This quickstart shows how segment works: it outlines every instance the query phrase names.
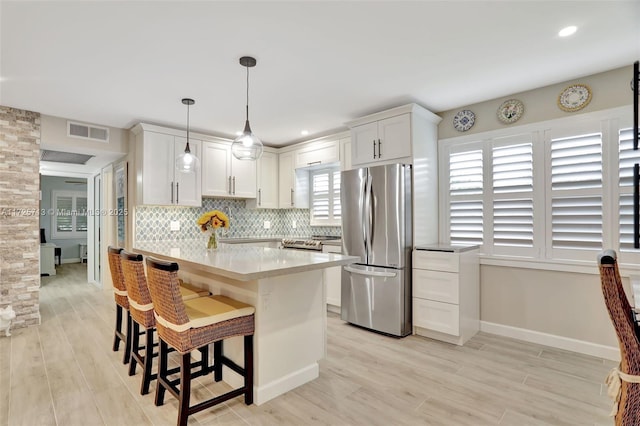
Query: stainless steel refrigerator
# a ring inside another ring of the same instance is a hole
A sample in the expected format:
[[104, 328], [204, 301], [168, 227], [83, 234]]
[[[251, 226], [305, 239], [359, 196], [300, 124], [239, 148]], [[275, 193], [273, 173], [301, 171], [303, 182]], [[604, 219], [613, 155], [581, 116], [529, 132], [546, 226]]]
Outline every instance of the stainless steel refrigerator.
[[350, 323], [384, 333], [397, 336], [405, 336], [411, 333], [411, 268], [412, 226], [411, 165], [392, 164], [345, 171], [341, 173], [342, 237], [344, 254], [361, 257], [359, 263], [343, 266], [341, 284], [341, 318]]

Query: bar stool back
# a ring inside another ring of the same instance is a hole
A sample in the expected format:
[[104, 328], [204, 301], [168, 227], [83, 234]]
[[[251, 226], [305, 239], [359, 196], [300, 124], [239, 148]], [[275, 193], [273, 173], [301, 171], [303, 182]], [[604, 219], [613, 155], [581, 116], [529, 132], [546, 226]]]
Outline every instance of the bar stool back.
[[[124, 365], [129, 363], [131, 351], [131, 329], [132, 325], [131, 316], [129, 310], [129, 304], [127, 290], [124, 282], [124, 278], [121, 267], [120, 256], [120, 252], [124, 249], [108, 246], [108, 260], [112, 278], [112, 282], [116, 307], [116, 319], [114, 335], [113, 351], [118, 351], [120, 342], [125, 341], [125, 350], [123, 360]], [[126, 333], [122, 331], [122, 320], [124, 311], [126, 311], [126, 325], [127, 323]]]

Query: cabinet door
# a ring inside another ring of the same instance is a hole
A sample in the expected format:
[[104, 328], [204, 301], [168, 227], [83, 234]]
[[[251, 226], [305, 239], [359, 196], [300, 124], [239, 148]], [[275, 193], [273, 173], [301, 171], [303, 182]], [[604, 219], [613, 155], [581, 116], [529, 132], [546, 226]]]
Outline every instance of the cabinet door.
[[278, 208], [293, 208], [294, 204], [295, 190], [294, 186], [295, 182], [294, 177], [294, 152], [287, 152], [279, 155], [279, 173], [278, 196]]
[[412, 155], [411, 146], [411, 114], [405, 114], [378, 121], [378, 139], [381, 141], [378, 147], [376, 160], [386, 160], [404, 157], [409, 157]]
[[[174, 174], [175, 196], [174, 201], [176, 205], [189, 206], [202, 206], [201, 180], [201, 171], [197, 169], [195, 173], [183, 173], [176, 170], [174, 162], [172, 160], [172, 169]], [[183, 154], [186, 144], [186, 138], [175, 137], [174, 156], [177, 159], [179, 155]], [[189, 143], [191, 152], [201, 160], [201, 141], [190, 138]]]
[[175, 189], [173, 180], [175, 167], [174, 162], [174, 153], [175, 145], [174, 136], [160, 133], [148, 132], [144, 132], [143, 137], [142, 156], [142, 204], [149, 205], [171, 205], [175, 203]]
[[377, 160], [377, 151], [378, 129], [377, 122], [373, 122], [351, 128], [352, 159], [351, 160], [353, 165], [355, 165], [372, 162]]
[[341, 152], [341, 160], [340, 158], [341, 166], [341, 170], [343, 171], [352, 169], [352, 144], [350, 138], [344, 138], [340, 140]]
[[278, 158], [276, 153], [268, 152], [264, 152], [257, 163], [257, 173], [258, 179], [257, 187], [258, 191], [257, 196], [257, 208], [278, 208]]
[[315, 142], [310, 145], [312, 145], [295, 152], [295, 168], [299, 168], [323, 164], [334, 163], [340, 161], [340, 148], [339, 141], [335, 140], [334, 141], [322, 142]]
[[[327, 304], [339, 307], [341, 306], [341, 266], [323, 269], [323, 275], [326, 292], [326, 302]], [[322, 249], [323, 253], [341, 253], [341, 246], [323, 245]]]
[[230, 196], [231, 177], [230, 150], [230, 145], [228, 144], [213, 142], [203, 142], [203, 152], [201, 164], [202, 174], [202, 195], [207, 196]]
[[239, 198], [256, 198], [256, 161], [239, 160], [231, 154], [230, 157], [231, 161], [232, 183], [232, 196]]

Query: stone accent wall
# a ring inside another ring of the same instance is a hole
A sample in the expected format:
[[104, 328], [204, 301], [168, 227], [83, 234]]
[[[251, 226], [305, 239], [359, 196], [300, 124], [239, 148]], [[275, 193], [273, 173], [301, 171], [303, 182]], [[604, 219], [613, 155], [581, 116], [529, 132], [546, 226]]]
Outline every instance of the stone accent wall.
[[0, 106], [0, 309], [10, 305], [17, 314], [11, 328], [19, 328], [40, 323], [39, 304], [40, 277], [39, 264], [40, 243], [39, 230], [39, 166], [40, 144], [40, 114], [8, 107]]

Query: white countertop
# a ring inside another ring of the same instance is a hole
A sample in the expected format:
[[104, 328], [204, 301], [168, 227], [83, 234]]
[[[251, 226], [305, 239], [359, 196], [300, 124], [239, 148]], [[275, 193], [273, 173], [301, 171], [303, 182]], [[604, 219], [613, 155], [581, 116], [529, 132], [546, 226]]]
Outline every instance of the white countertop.
[[210, 273], [242, 281], [247, 281], [349, 264], [359, 261], [359, 257], [303, 250], [291, 250], [252, 246], [241, 244], [228, 244], [220, 243], [218, 250], [212, 251], [206, 250], [204, 240], [194, 240], [155, 242], [137, 242], [134, 246], [134, 251], [145, 255], [176, 262], [180, 265], [188, 265]]

